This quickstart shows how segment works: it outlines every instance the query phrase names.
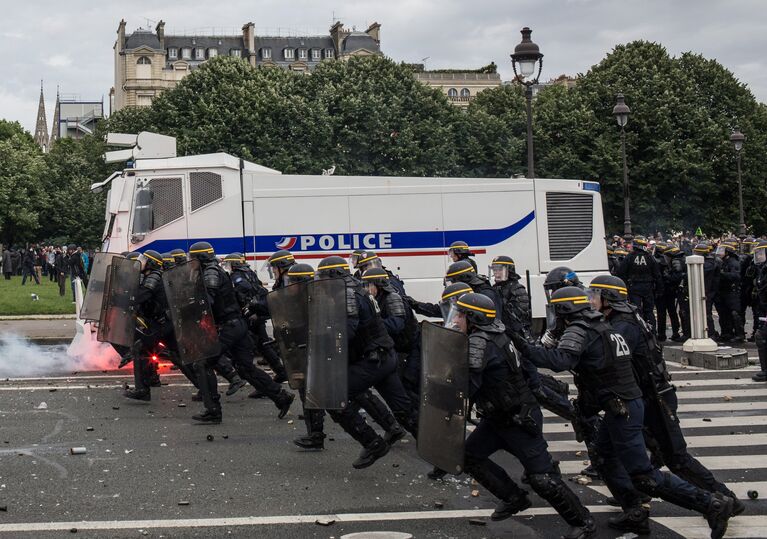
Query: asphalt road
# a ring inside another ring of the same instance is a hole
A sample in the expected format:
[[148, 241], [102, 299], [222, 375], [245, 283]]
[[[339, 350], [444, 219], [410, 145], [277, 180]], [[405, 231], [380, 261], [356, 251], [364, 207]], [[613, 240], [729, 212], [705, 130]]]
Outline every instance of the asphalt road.
[[[287, 419], [279, 421], [271, 401], [247, 399], [247, 388], [224, 402], [224, 424], [217, 426], [194, 425], [190, 418], [200, 407], [189, 400], [192, 391], [177, 374], [162, 375], [168, 385], [154, 390], [151, 404], [136, 404], [121, 397], [120, 385], [129, 378], [123, 373], [96, 373], [0, 382], [0, 507], [0, 535], [11, 537], [57, 537], [74, 535], [88, 537], [211, 537], [340, 538], [352, 533], [375, 531], [401, 532], [420, 538], [555, 538], [567, 528], [543, 501], [532, 494], [534, 508], [504, 522], [494, 523], [486, 519], [496, 500], [464, 476], [436, 482], [425, 477], [431, 467], [419, 459], [412, 438], [397, 444], [386, 457], [364, 471], [350, 467], [360, 448], [329, 419], [325, 452], [301, 452], [290, 440], [304, 432], [298, 400]], [[752, 371], [704, 372], [673, 367], [682, 398], [682, 416], [694, 454], [710, 457], [719, 477], [739, 484], [738, 489], [767, 487], [767, 386], [746, 380]], [[668, 538], [706, 536], [705, 520], [663, 502], [653, 502], [653, 536]], [[548, 415], [546, 429], [552, 452], [570, 478], [583, 466], [583, 458], [567, 424]], [[749, 500], [746, 515], [733, 521], [731, 537], [767, 537], [767, 502]], [[602, 537], [619, 537], [605, 527], [611, 510], [598, 483], [586, 486], [569, 483], [595, 513]], [[516, 479], [523, 470], [507, 455], [496, 456]], [[86, 447], [85, 455], [70, 455], [72, 447]]]

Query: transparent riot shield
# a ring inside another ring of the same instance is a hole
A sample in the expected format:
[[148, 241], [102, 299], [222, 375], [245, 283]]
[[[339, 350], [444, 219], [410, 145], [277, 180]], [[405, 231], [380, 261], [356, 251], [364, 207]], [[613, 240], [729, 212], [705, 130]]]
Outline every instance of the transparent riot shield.
[[163, 272], [163, 283], [179, 352], [181, 363], [188, 364], [218, 356], [221, 352], [217, 329], [202, 278], [201, 266], [198, 260], [192, 260]]
[[134, 299], [138, 289], [140, 276], [140, 266], [138, 262], [122, 258], [114, 258], [107, 271], [108, 277], [105, 282], [104, 294], [97, 335], [97, 340], [101, 342], [108, 342], [115, 345], [126, 346], [132, 346], [134, 341], [135, 323], [135, 310]]
[[97, 253], [92, 260], [92, 266], [84, 300], [80, 312], [80, 318], [84, 320], [91, 320], [95, 321], [99, 320], [103, 302], [107, 271], [114, 258], [124, 258], [119, 255], [114, 253]]
[[288, 381], [291, 389], [302, 389], [305, 385], [307, 358], [308, 328], [308, 282], [300, 282], [279, 289], [268, 294], [267, 299], [270, 314], [273, 326], [274, 337], [279, 346], [281, 357], [288, 375]]
[[464, 463], [465, 430], [468, 411], [468, 387], [469, 381], [468, 358], [468, 338], [466, 334], [424, 321], [422, 328], [422, 356], [421, 389], [417, 449], [420, 456], [429, 463], [450, 473], [462, 474]]
[[325, 279], [308, 283], [308, 345], [306, 383], [306, 408], [315, 409], [336, 410], [346, 408], [348, 397], [348, 350], [346, 292], [346, 282], [342, 279]]

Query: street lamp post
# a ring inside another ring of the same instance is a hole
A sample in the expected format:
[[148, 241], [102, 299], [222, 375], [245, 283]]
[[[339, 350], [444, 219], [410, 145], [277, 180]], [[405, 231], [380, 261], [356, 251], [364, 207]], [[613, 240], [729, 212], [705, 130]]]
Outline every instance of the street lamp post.
[[630, 112], [630, 108], [626, 105], [622, 94], [616, 95], [616, 104], [613, 109], [613, 114], [617, 122], [621, 129], [621, 147], [623, 166], [624, 202], [624, 236], [630, 236], [632, 232], [630, 213], [630, 194], [628, 178], [628, 173], [625, 144], [625, 126], [627, 125]]
[[743, 239], [746, 235], [746, 227], [744, 217], [741, 166], [741, 151], [746, 137], [739, 129], [737, 126], [735, 128], [730, 136], [730, 140], [734, 147], [736, 154], [737, 165], [738, 183], [739, 213], [739, 236]]
[[[532, 122], [532, 108], [533, 86], [537, 84], [542, 68], [542, 60], [543, 56], [540, 52], [538, 45], [531, 41], [531, 35], [532, 31], [529, 27], [525, 27], [521, 30], [522, 40], [515, 48], [514, 53], [510, 55], [512, 60], [512, 65], [515, 76], [526, 88], [525, 92], [527, 116], [527, 178], [535, 178], [534, 165]], [[536, 63], [538, 70], [534, 78], [530, 78], [536, 71]], [[519, 72], [516, 70], [519, 65]]]

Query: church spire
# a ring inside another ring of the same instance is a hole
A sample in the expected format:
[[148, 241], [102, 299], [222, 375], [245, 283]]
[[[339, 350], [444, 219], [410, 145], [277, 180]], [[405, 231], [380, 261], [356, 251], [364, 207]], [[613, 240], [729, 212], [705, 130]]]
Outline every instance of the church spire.
[[56, 102], [52, 121], [50, 140], [50, 146], [52, 147], [59, 138], [59, 133], [60, 121], [59, 117], [60, 113], [60, 97], [59, 88], [57, 84]]
[[43, 152], [47, 152], [49, 145], [49, 139], [45, 109], [43, 89], [43, 82], [41, 79], [41, 84], [39, 104], [38, 108], [34, 140], [41, 148]]

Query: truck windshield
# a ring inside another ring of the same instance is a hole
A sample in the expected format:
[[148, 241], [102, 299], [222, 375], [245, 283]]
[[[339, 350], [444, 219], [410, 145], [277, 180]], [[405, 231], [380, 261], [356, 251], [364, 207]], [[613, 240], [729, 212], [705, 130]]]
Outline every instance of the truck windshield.
[[133, 234], [144, 234], [157, 229], [182, 217], [184, 212], [183, 207], [182, 178], [154, 178], [138, 185], [135, 195], [133, 225], [132, 230]]

